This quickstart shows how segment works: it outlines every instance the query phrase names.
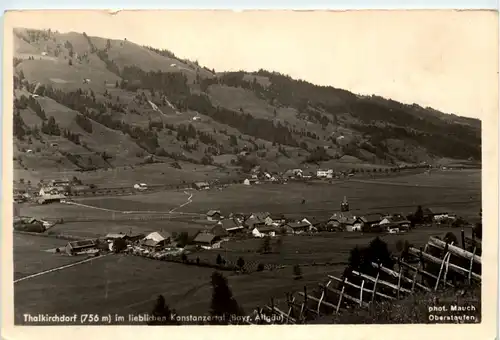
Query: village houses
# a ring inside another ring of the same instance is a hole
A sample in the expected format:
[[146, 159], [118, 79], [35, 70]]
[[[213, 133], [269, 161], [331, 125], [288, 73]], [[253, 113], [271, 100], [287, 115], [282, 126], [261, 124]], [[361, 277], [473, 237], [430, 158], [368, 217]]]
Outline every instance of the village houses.
[[255, 213], [252, 213], [244, 222], [245, 225], [250, 229], [252, 229], [257, 226], [269, 225], [273, 225], [273, 221], [271, 217], [269, 212], [259, 212]]

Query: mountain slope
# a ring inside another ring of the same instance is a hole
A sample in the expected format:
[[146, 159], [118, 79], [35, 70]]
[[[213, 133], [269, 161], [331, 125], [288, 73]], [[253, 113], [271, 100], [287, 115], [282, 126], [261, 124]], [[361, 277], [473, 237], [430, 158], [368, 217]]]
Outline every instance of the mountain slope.
[[[214, 163], [228, 168], [260, 165], [275, 171], [298, 166], [359, 167], [370, 164], [381, 166], [424, 162], [438, 163], [445, 159], [481, 161], [481, 121], [443, 113], [416, 105], [407, 105], [375, 96], [361, 96], [336, 88], [318, 86], [277, 73], [260, 70], [254, 73], [232, 72], [215, 74], [210, 70], [190, 61], [178, 59], [172, 52], [137, 45], [131, 42], [89, 36], [85, 34], [15, 29], [14, 85], [15, 91], [15, 127], [16, 144], [19, 150], [29, 148], [35, 134], [38, 141], [56, 140], [67, 146], [60, 157], [66, 159], [71, 152], [82, 155], [79, 160], [69, 155], [72, 165], [82, 170], [144, 163], [144, 157], [154, 155], [153, 161], [168, 162], [179, 160], [206, 165]], [[53, 166], [59, 168], [68, 164], [53, 156]]]

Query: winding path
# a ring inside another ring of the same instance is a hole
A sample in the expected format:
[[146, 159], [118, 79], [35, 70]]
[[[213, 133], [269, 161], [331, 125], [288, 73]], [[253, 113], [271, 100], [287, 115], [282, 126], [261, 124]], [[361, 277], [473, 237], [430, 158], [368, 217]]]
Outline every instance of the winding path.
[[144, 211], [137, 210], [135, 211], [128, 211], [112, 209], [105, 208], [86, 204], [76, 202], [68, 201], [64, 202], [64, 204], [73, 205], [82, 207], [92, 209], [110, 212], [114, 213], [129, 214], [173, 214], [196, 215], [200, 215], [196, 213], [192, 213], [176, 212], [176, 210], [181, 208], [193, 202], [192, 201], [193, 193], [189, 193], [184, 190], [184, 194], [188, 195], [187, 201], [172, 209], [168, 211], [152, 211], [148, 210]]

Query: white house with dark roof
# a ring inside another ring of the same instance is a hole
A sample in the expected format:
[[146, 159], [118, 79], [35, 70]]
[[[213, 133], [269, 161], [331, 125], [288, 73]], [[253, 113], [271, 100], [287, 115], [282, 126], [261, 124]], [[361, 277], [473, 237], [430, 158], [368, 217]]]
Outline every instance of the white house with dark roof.
[[277, 228], [273, 226], [263, 225], [259, 225], [261, 226], [255, 226], [251, 231], [253, 236], [255, 237], [262, 238], [268, 236], [268, 237], [272, 237], [276, 236], [277, 230]]
[[207, 220], [212, 221], [218, 221], [222, 219], [221, 212], [218, 210], [211, 210], [206, 213], [207, 219]]
[[158, 250], [165, 247], [171, 243], [172, 237], [170, 233], [162, 231], [158, 232], [153, 232], [149, 234], [140, 241], [140, 246], [147, 248], [151, 250]]

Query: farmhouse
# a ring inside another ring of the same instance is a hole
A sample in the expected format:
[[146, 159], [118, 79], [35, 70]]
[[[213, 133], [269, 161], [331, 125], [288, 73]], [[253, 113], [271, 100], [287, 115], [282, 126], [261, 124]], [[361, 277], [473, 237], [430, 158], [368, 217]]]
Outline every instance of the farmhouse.
[[374, 225], [378, 225], [382, 220], [384, 215], [376, 213], [371, 213], [373, 214], [368, 214], [364, 216], [361, 217], [361, 221], [363, 222], [363, 230], [370, 230]]
[[231, 234], [241, 232], [244, 230], [244, 227], [238, 220], [234, 219], [227, 219], [219, 222], [218, 225], [220, 225], [227, 233]]
[[126, 234], [120, 233], [108, 233], [104, 238], [108, 241], [116, 240], [117, 239], [124, 239], [124, 240], [128, 239], [128, 236]]
[[405, 217], [400, 214], [396, 214], [388, 216], [387, 216], [383, 219], [377, 224], [387, 230], [390, 228], [409, 229], [411, 225], [411, 222], [406, 219]]
[[255, 226], [252, 230], [252, 234], [255, 238], [256, 237], [262, 238], [267, 236], [272, 237], [276, 236], [276, 232], [277, 230], [274, 226], [270, 226], [263, 225], [259, 226]]
[[147, 248], [150, 250], [158, 250], [165, 247], [169, 244], [170, 244], [172, 238], [170, 234], [166, 232], [160, 231], [162, 232], [154, 232], [149, 234], [140, 241], [140, 246]]
[[208, 190], [210, 187], [208, 183], [206, 182], [197, 182], [193, 184], [193, 188], [197, 190]]
[[290, 169], [284, 172], [283, 177], [294, 178], [302, 178], [303, 176], [303, 171], [300, 169]]
[[63, 187], [70, 186], [71, 184], [70, 180], [66, 179], [58, 179], [54, 180], [51, 180], [50, 182], [50, 186], [55, 187]]
[[324, 169], [318, 169], [316, 173], [316, 177], [321, 178], [333, 178], [333, 170], [331, 169], [326, 170]]
[[192, 242], [193, 245], [197, 245], [202, 247], [203, 248], [207, 249], [216, 248], [220, 247], [220, 242], [219, 244], [216, 242], [220, 240], [220, 237], [213, 234], [214, 233], [206, 232], [201, 232], [196, 235], [196, 236]]
[[133, 187], [135, 190], [144, 191], [148, 189], [148, 188], [147, 184], [143, 183], [137, 183], [136, 184], [135, 183]]
[[450, 218], [449, 214], [447, 212], [444, 212], [440, 213], [435, 213], [433, 216], [434, 221], [436, 221], [438, 222], [442, 220]]
[[284, 227], [285, 232], [291, 234], [298, 234], [300, 233], [313, 231], [315, 229], [310, 222], [301, 221], [297, 221], [295, 222], [291, 222], [287, 223]]
[[46, 227], [43, 222], [34, 218], [25, 218], [17, 216], [13, 221], [14, 229], [20, 231], [42, 233], [46, 231]]
[[249, 229], [253, 229], [254, 227], [268, 225], [272, 225], [273, 221], [268, 212], [256, 212], [258, 213], [253, 213], [246, 219], [244, 223]]
[[355, 218], [350, 212], [336, 212], [329, 218], [328, 223], [328, 224], [333, 226], [335, 227], [339, 226], [343, 226], [344, 224], [354, 222]]
[[211, 210], [206, 213], [207, 217], [207, 220], [212, 221], [217, 221], [221, 220], [221, 215], [220, 211], [216, 210]]
[[40, 200], [39, 198], [39, 203], [42, 204], [52, 202], [58, 202], [65, 198], [66, 189], [62, 187], [42, 187], [39, 192]]
[[70, 255], [76, 255], [88, 253], [93, 253], [97, 252], [97, 244], [95, 240], [92, 240], [88, 239], [90, 240], [85, 240], [73, 241], [68, 243], [65, 248], [66, 252]]
[[278, 225], [286, 223], [286, 219], [285, 215], [281, 214], [271, 214], [269, 217], [271, 218], [274, 223], [274, 224], [278, 224]]

